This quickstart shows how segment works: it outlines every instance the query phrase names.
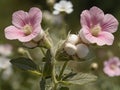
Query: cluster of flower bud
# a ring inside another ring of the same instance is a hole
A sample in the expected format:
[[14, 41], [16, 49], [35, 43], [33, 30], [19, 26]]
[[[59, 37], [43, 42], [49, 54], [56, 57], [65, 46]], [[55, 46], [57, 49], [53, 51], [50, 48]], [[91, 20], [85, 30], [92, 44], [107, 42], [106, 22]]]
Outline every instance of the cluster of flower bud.
[[77, 57], [82, 58], [86, 57], [88, 55], [89, 51], [89, 49], [87, 45], [83, 43], [82, 42], [79, 36], [74, 34], [70, 34], [65, 42], [64, 47], [65, 52], [69, 55], [74, 55], [72, 56], [77, 55]]

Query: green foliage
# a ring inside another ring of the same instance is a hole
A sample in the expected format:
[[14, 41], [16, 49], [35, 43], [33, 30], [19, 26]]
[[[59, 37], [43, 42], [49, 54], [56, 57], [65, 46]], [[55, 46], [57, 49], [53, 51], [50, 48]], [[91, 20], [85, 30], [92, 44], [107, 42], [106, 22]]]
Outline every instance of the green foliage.
[[69, 90], [69, 88], [67, 87], [62, 87], [58, 90]]
[[32, 60], [28, 58], [20, 57], [21, 58], [16, 58], [11, 60], [10, 62], [15, 66], [20, 69], [23, 70], [31, 72], [35, 74], [39, 74], [40, 76], [40, 73], [38, 67]]
[[49, 49], [48, 49], [46, 54], [44, 58], [45, 62], [43, 73], [43, 76], [48, 77], [46, 76], [51, 76], [52, 69], [51, 58], [52, 57]]
[[70, 85], [68, 84], [72, 85], [70, 84], [77, 85], [83, 85], [90, 82], [94, 81], [98, 78], [96, 76], [91, 74], [85, 73], [80, 73], [76, 74], [66, 79], [66, 81], [60, 81], [64, 84]]

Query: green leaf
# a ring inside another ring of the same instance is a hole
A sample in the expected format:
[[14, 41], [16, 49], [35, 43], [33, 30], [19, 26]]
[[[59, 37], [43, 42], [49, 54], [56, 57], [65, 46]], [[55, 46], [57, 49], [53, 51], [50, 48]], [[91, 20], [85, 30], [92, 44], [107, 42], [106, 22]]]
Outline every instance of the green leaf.
[[61, 81], [61, 83], [66, 84], [70, 84], [81, 85], [91, 82], [95, 81], [97, 78], [95, 75], [86, 73], [79, 73], [77, 74], [72, 77], [66, 79], [66, 81]]
[[69, 90], [69, 88], [67, 87], [62, 87], [58, 90]]
[[17, 58], [13, 59], [10, 61], [12, 64], [20, 69], [30, 71], [38, 71], [37, 65], [30, 59], [29, 58], [19, 57], [21, 58]]
[[46, 54], [44, 58], [45, 62], [46, 61], [44, 66], [43, 75], [43, 76], [48, 77], [46, 76], [51, 76], [52, 69], [51, 58], [52, 57], [51, 54], [50, 50], [48, 49]]

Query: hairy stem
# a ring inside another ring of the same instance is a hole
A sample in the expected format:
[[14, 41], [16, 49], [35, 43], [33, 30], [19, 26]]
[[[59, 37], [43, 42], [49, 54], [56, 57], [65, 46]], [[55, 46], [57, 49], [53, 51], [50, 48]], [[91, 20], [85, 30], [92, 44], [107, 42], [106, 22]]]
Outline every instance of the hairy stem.
[[65, 62], [61, 70], [59, 75], [58, 80], [61, 80], [63, 74], [66, 67], [68, 63], [68, 61], [65, 61]]
[[45, 85], [46, 83], [46, 82], [44, 78], [42, 78], [40, 82], [40, 90], [45, 90], [45, 86], [47, 85]]

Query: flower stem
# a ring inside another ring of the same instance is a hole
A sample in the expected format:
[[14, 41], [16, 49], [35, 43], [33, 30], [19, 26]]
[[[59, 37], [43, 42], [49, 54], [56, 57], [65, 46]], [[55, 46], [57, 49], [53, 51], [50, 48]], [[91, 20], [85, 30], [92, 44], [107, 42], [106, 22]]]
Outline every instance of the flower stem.
[[56, 72], [55, 68], [57, 68], [55, 66], [56, 62], [54, 53], [52, 51], [53, 51], [52, 48], [50, 49], [51, 53], [52, 57], [51, 56], [52, 68], [52, 79], [54, 86], [53, 85], [53, 90], [57, 90], [58, 82], [56, 78]]
[[61, 70], [59, 75], [58, 80], [61, 80], [61, 78], [67, 65], [68, 64], [68, 60], [67, 62], [66, 60]]
[[45, 90], [45, 85], [46, 83], [45, 78], [41, 78], [43, 79], [40, 81], [40, 90]]

